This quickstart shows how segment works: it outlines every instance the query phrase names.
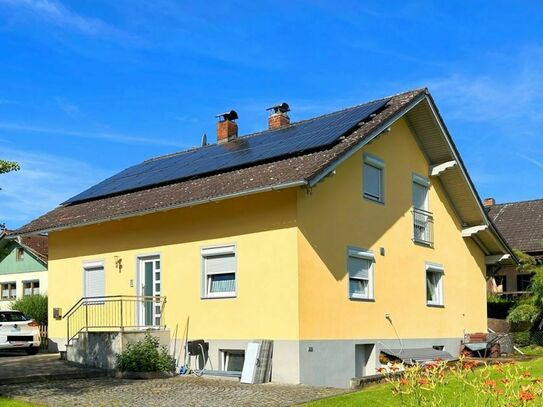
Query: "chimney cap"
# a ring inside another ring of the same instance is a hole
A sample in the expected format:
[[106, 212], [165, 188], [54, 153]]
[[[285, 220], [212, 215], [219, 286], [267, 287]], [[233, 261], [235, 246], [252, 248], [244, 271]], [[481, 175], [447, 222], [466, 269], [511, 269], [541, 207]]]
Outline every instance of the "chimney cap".
[[266, 109], [268, 111], [274, 111], [271, 113], [275, 114], [280, 113], [285, 113], [291, 110], [290, 109], [290, 108], [288, 104], [289, 103], [283, 102], [282, 103], [272, 106]]
[[223, 113], [221, 113], [215, 116], [216, 117], [220, 119], [220, 121], [233, 121], [237, 119], [238, 119], [238, 115], [236, 111], [235, 110], [231, 110]]

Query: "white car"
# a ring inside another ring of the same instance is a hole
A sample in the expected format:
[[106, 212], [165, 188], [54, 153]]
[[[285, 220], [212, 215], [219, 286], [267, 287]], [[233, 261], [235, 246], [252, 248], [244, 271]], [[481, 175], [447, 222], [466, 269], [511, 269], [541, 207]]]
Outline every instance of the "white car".
[[24, 350], [30, 355], [34, 355], [38, 353], [40, 345], [40, 337], [39, 326], [37, 322], [29, 318], [19, 311], [0, 311], [0, 350], [15, 350], [19, 349]]

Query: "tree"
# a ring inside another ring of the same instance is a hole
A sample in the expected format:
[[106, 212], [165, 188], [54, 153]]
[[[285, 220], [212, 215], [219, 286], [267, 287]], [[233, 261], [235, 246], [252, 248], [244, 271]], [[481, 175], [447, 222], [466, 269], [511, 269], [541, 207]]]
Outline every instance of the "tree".
[[512, 308], [507, 318], [509, 322], [529, 325], [533, 324], [540, 316], [543, 309], [543, 265], [539, 263], [531, 256], [516, 249], [515, 254], [519, 261], [519, 265], [516, 272], [529, 273], [533, 275], [528, 291], [528, 295], [517, 302], [516, 306]]

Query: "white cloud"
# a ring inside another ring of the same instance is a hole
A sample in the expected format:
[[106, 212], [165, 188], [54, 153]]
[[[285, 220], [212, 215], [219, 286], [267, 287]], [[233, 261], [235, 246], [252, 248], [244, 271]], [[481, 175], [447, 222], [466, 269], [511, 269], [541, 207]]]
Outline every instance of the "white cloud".
[[9, 228], [14, 228], [26, 223], [52, 209], [65, 200], [109, 175], [108, 171], [98, 167], [94, 167], [87, 163], [59, 156], [10, 149], [2, 146], [2, 156], [18, 162], [21, 166], [21, 171], [0, 175], [0, 223], [5, 222]]
[[0, 122], [0, 129], [18, 132], [29, 133], [38, 133], [49, 134], [55, 136], [63, 136], [84, 138], [91, 139], [100, 139], [125, 144], [146, 144], [167, 146], [180, 147], [185, 147], [184, 144], [154, 137], [147, 137], [133, 136], [116, 133], [106, 132], [87, 132], [60, 128], [56, 128], [9, 122]]
[[72, 103], [65, 98], [58, 96], [57, 95], [54, 99], [57, 104], [62, 111], [71, 116], [74, 115], [79, 112], [79, 107], [76, 105]]
[[[449, 111], [449, 118], [459, 119], [471, 122], [487, 122], [496, 120], [502, 122], [515, 120], [521, 118], [528, 121], [541, 120], [543, 116], [539, 107], [543, 104], [543, 72], [540, 67], [543, 63], [543, 47], [533, 46], [526, 48], [517, 55], [510, 56], [510, 66], [496, 66], [494, 70], [485, 74], [475, 75], [456, 73], [447, 77], [432, 79], [427, 82], [430, 91], [439, 98], [438, 103], [443, 101]], [[496, 65], [501, 65], [497, 59]]]
[[85, 35], [92, 36], [105, 36], [109, 37], [126, 38], [130, 36], [99, 19], [88, 17], [78, 14], [64, 6], [60, 1], [54, 0], [0, 0], [0, 5], [5, 5], [25, 13], [30, 14], [35, 18], [60, 27], [69, 28], [73, 29]]

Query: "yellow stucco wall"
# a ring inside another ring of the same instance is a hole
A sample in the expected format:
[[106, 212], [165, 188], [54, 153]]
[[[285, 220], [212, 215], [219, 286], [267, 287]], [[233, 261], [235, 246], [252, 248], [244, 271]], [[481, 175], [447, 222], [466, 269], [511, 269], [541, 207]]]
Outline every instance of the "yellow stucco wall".
[[[106, 272], [106, 295], [136, 295], [136, 288], [130, 287], [130, 280], [136, 281], [137, 256], [160, 253], [162, 265], [162, 295], [166, 296], [165, 322], [173, 332], [178, 324], [178, 338], [182, 337], [189, 316], [189, 336], [193, 338], [220, 339], [294, 339], [298, 336], [297, 266], [295, 214], [296, 210], [296, 191], [292, 189], [256, 195], [193, 207], [52, 233], [49, 238], [49, 278], [50, 316], [54, 307], [61, 307], [65, 313], [83, 294], [83, 276], [82, 265], [83, 261], [104, 260]], [[202, 246], [236, 243], [237, 257], [237, 298], [225, 299], [200, 299], [201, 263], [200, 251]], [[50, 337], [61, 338], [66, 336], [66, 321], [50, 320]], [[121, 258], [123, 267], [120, 272], [115, 268], [114, 256]]]
[[[162, 295], [166, 296], [165, 322], [173, 331], [177, 324], [180, 339], [188, 317], [190, 321], [189, 337], [211, 339], [320, 339], [395, 338], [394, 329], [384, 317], [388, 312], [401, 338], [459, 338], [466, 331], [483, 331], [486, 327], [486, 301], [483, 252], [471, 241], [461, 238], [461, 228], [438, 180], [432, 179], [428, 208], [434, 213], [435, 248], [422, 247], [412, 243], [412, 172], [428, 175], [428, 163], [404, 121], [400, 120], [390, 131], [338, 166], [335, 175], [319, 183], [310, 193], [302, 188], [261, 194], [214, 203], [51, 233], [49, 237], [49, 308], [61, 307], [65, 313], [83, 294], [83, 276], [82, 265], [83, 261], [104, 260], [106, 271], [106, 295], [135, 295], [136, 265], [137, 256], [160, 253], [162, 265]], [[201, 299], [201, 246], [237, 244], [237, 297], [232, 299]], [[375, 254], [375, 302], [348, 300], [347, 246], [371, 249]], [[369, 152], [385, 161], [385, 205], [369, 202], [362, 197], [362, 152]], [[444, 308], [431, 308], [426, 305], [425, 261], [444, 264]], [[65, 322], [50, 319], [51, 338], [63, 338], [66, 334]], [[123, 268], [120, 272], [114, 265], [115, 255], [122, 259]], [[385, 248], [385, 256], [379, 254], [379, 247]]]
[[[335, 175], [326, 179], [315, 187], [310, 194], [303, 191], [298, 192], [300, 311], [300, 339], [315, 339], [396, 338], [393, 328], [385, 318], [385, 313], [389, 313], [400, 337], [405, 338], [444, 338], [461, 337], [464, 331], [484, 331], [486, 327], [486, 306], [484, 253], [471, 241], [461, 238], [461, 227], [438, 180], [432, 177], [429, 198], [429, 209], [434, 215], [434, 248], [422, 247], [412, 242], [412, 172], [428, 176], [428, 163], [403, 118], [393, 126], [391, 132], [378, 138], [348, 159], [338, 167]], [[371, 249], [375, 255], [375, 268], [374, 303], [348, 299], [347, 246]], [[384, 160], [385, 205], [369, 201], [362, 197], [362, 169], [364, 152], [370, 153]], [[444, 308], [427, 307], [426, 300], [425, 262], [444, 264]], [[385, 256], [378, 254], [381, 247], [385, 248]]]

